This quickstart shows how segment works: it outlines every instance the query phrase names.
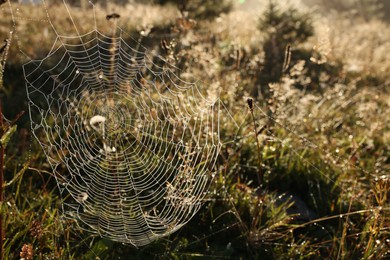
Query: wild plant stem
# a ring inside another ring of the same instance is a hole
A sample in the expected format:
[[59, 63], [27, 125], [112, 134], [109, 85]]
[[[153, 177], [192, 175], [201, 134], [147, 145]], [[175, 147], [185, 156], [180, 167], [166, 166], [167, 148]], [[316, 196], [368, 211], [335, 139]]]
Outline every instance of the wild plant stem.
[[261, 188], [263, 181], [263, 176], [261, 158], [261, 150], [260, 143], [258, 139], [258, 134], [255, 117], [254, 118], [253, 105], [253, 101], [252, 99], [248, 99], [247, 101], [249, 106], [252, 119], [254, 127], [254, 135], [256, 140], [257, 148], [258, 166], [258, 174], [257, 176], [258, 180], [259, 188]]
[[[4, 196], [3, 192], [4, 174], [4, 156], [5, 150], [3, 145], [1, 143], [0, 152], [0, 260], [4, 259], [3, 258], [3, 245], [4, 233], [5, 233], [3, 229], [3, 204]], [[3, 120], [2, 107], [2, 103], [0, 99], [0, 128], [3, 128]]]
[[3, 229], [3, 202], [4, 198], [3, 189], [4, 177], [3, 179], [4, 173], [3, 169], [4, 163], [4, 148], [2, 145], [0, 148], [0, 206], [1, 204], [0, 213], [0, 260], [4, 259], [3, 258], [3, 245], [4, 233], [5, 233]]
[[261, 206], [259, 202], [260, 202], [260, 194], [262, 187], [263, 180], [263, 176], [261, 158], [261, 150], [260, 143], [258, 139], [258, 132], [256, 124], [256, 121], [253, 110], [253, 99], [248, 97], [247, 101], [248, 107], [249, 107], [254, 127], [254, 133], [256, 141], [257, 148], [258, 164], [258, 173], [257, 175], [259, 188], [258, 199], [259, 199], [258, 203], [256, 203], [253, 216], [254, 216], [253, 221], [252, 219], [251, 229], [256, 230], [256, 228], [261, 220], [260, 215], [261, 217]]

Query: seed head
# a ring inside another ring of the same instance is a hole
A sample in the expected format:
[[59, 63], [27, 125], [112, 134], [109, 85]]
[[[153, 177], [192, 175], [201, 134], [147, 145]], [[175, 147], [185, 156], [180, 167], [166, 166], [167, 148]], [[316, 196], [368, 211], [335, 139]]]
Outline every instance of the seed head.
[[107, 14], [106, 19], [108, 20], [115, 19], [113, 20], [118, 19], [120, 18], [120, 15], [116, 13], [113, 13], [108, 15]]
[[30, 229], [30, 233], [32, 236], [38, 238], [36, 239], [40, 239], [42, 237], [43, 233], [42, 225], [40, 221], [34, 221], [33, 220], [32, 225]]
[[20, 255], [21, 259], [28, 260], [33, 260], [33, 255], [34, 257], [33, 250], [33, 246], [30, 244], [24, 244], [21, 250]]
[[251, 98], [247, 98], [247, 102], [248, 106], [251, 111], [253, 110], [253, 99]]

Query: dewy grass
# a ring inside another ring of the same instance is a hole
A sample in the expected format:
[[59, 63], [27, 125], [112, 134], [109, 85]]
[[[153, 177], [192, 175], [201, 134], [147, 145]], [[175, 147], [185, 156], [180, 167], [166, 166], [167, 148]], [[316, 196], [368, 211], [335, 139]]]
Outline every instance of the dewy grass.
[[[117, 22], [138, 39], [142, 30], [149, 28], [150, 32], [143, 40], [150, 50], [163, 55], [160, 48], [162, 36], [169, 44], [170, 61], [182, 70], [181, 77], [189, 79], [206, 79], [205, 87], [220, 90], [222, 102], [228, 109], [231, 120], [221, 120], [220, 134], [223, 145], [218, 160], [218, 170], [205, 200], [205, 206], [177, 233], [138, 249], [96, 237], [79, 228], [72, 219], [61, 217], [60, 204], [68, 198], [61, 198], [52, 172], [40, 148], [30, 135], [29, 125], [20, 124], [9, 140], [5, 160], [5, 202], [2, 206], [7, 231], [4, 242], [4, 252], [9, 259], [24, 257], [66, 259], [115, 258], [132, 256], [142, 259], [159, 257], [172, 258], [202, 257], [207, 258], [312, 259], [326, 258], [343, 259], [381, 259], [389, 256], [389, 181], [390, 103], [389, 84], [387, 72], [390, 65], [388, 57], [389, 27], [382, 21], [375, 19], [366, 22], [333, 12], [321, 17], [317, 14], [313, 16], [314, 35], [299, 45], [292, 44], [290, 64], [279, 81], [269, 85], [269, 97], [253, 98], [255, 114], [248, 113], [246, 97], [252, 94], [264, 66], [266, 56], [261, 46], [270, 39], [257, 28], [259, 12], [247, 1], [236, 9], [212, 19], [192, 21], [182, 16], [177, 21], [175, 7], [169, 3], [163, 7], [139, 4], [122, 7], [110, 6], [122, 15]], [[4, 81], [6, 85], [3, 112], [8, 114], [26, 103], [19, 63], [26, 58], [18, 51], [18, 46], [32, 58], [42, 58], [50, 51], [51, 31], [45, 31], [47, 18], [39, 7], [13, 4], [19, 40], [13, 37]], [[271, 126], [261, 132], [261, 169], [264, 175], [262, 183], [268, 188], [260, 195], [258, 191], [258, 146], [253, 137], [253, 123]], [[8, 3], [0, 8], [0, 30], [3, 39], [10, 35]], [[92, 27], [93, 13], [72, 7], [71, 11], [88, 31]], [[53, 5], [56, 15], [53, 19], [66, 33], [69, 23], [59, 6]], [[111, 25], [105, 18], [105, 12], [97, 12], [98, 23], [110, 32]], [[148, 140], [151, 145], [162, 142], [157, 136]], [[58, 172], [66, 175], [66, 169], [59, 165]], [[87, 109], [89, 102], [80, 109]], [[119, 129], [112, 134], [121, 134]]]

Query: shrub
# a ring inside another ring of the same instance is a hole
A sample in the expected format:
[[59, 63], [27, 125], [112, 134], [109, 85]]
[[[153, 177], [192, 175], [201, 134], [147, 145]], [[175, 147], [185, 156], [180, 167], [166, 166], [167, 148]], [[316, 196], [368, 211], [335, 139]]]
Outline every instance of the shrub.
[[[260, 85], [263, 90], [263, 94], [267, 94], [268, 84], [274, 82], [278, 82], [282, 77], [286, 46], [291, 45], [295, 49], [298, 44], [305, 42], [308, 38], [314, 34], [314, 30], [310, 16], [308, 13], [302, 13], [297, 9], [293, 7], [284, 10], [271, 0], [268, 7], [260, 20], [259, 29], [267, 34], [264, 44], [263, 43], [264, 59], [263, 66], [259, 80]], [[294, 59], [300, 59], [296, 55]]]

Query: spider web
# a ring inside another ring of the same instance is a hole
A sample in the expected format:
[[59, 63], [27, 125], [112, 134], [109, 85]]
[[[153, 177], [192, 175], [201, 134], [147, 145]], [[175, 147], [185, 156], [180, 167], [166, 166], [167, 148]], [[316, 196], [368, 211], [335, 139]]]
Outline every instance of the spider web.
[[[55, 173], [56, 180], [62, 192], [68, 192], [74, 201], [65, 205], [66, 214], [79, 219], [101, 236], [120, 242], [141, 246], [172, 233], [184, 225], [199, 209], [213, 175], [213, 169], [220, 147], [219, 135], [218, 98], [213, 100], [205, 98], [196, 84], [183, 81], [175, 73], [175, 69], [158, 57], [150, 54], [142, 47], [133, 48], [126, 41], [122, 33], [117, 36], [108, 36], [96, 29], [83, 35], [71, 36], [58, 35], [50, 53], [44, 59], [31, 61], [24, 65], [24, 70], [27, 86], [32, 130], [43, 149]], [[66, 165], [67, 171], [60, 170], [62, 165]], [[46, 138], [39, 138], [43, 132]]]

